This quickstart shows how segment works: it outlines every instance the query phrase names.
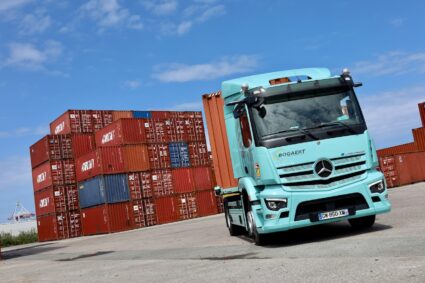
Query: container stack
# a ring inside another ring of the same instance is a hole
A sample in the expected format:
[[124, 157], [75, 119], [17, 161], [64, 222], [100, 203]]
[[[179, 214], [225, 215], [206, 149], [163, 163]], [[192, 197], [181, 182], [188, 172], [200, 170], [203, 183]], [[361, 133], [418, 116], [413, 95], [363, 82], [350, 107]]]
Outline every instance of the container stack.
[[[40, 231], [47, 231], [39, 233], [40, 240], [51, 240], [79, 236], [115, 232], [214, 214], [218, 212], [217, 201], [213, 189], [214, 185], [201, 112], [139, 111], [113, 111], [69, 110], [51, 123], [51, 131], [54, 135], [47, 136], [31, 147], [31, 154], [37, 217]], [[77, 220], [79, 229], [77, 234], [70, 228]]]
[[380, 167], [385, 176], [388, 187], [396, 187], [423, 181], [425, 181], [425, 102], [418, 104], [419, 111], [422, 127], [412, 130], [413, 136], [413, 142], [383, 149], [377, 151], [380, 162]]

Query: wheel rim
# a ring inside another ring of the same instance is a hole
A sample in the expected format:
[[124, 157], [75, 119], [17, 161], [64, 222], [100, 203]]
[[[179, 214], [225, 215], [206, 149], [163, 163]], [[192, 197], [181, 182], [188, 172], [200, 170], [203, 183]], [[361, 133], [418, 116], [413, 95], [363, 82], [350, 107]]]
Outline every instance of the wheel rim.
[[252, 211], [250, 211], [247, 213], [248, 227], [248, 232], [249, 236], [252, 236], [253, 234], [253, 230], [254, 222], [252, 214]]

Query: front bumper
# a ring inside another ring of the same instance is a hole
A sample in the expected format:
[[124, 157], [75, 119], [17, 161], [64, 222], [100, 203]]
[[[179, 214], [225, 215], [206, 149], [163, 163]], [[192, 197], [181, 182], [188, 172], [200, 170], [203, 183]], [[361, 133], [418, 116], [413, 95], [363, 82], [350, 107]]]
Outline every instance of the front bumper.
[[[372, 193], [369, 189], [369, 185], [374, 183], [383, 179], [382, 173], [376, 171], [368, 173], [367, 178], [361, 181], [335, 189], [323, 191], [293, 191], [289, 192], [282, 189], [267, 188], [257, 195], [262, 200], [261, 204], [252, 206], [257, 227], [258, 233], [268, 233], [279, 232], [297, 228], [305, 227], [324, 223], [335, 222], [347, 219], [379, 214], [391, 211], [391, 204], [387, 197], [388, 197], [386, 188], [382, 193]], [[364, 198], [367, 204], [368, 208], [356, 210], [354, 215], [322, 221], [312, 221], [309, 219], [299, 220], [295, 220], [296, 213], [298, 205], [304, 202], [341, 196], [360, 193]], [[264, 197], [271, 197], [278, 198], [288, 198], [288, 207], [277, 212], [268, 210], [264, 203]], [[270, 219], [273, 214], [276, 216]], [[285, 214], [285, 217], [280, 217]]]

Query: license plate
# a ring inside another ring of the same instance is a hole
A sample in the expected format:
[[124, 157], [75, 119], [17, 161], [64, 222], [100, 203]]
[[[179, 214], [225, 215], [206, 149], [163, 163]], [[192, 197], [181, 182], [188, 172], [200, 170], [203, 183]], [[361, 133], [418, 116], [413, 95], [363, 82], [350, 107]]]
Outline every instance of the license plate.
[[349, 213], [348, 209], [343, 209], [341, 210], [332, 211], [320, 213], [319, 214], [318, 216], [319, 220], [324, 220], [337, 218], [347, 216], [349, 215]]

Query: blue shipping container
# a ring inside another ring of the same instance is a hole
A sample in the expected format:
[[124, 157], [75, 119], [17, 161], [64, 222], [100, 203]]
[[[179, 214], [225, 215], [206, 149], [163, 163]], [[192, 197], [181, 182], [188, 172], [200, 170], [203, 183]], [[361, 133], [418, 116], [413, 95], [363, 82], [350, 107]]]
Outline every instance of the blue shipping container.
[[141, 118], [150, 119], [152, 118], [152, 114], [151, 111], [133, 111], [133, 118]]
[[189, 154], [188, 144], [184, 142], [176, 142], [174, 143], [170, 143], [169, 145], [169, 149], [171, 161], [171, 167], [173, 168], [186, 167], [190, 167], [190, 163]]
[[116, 174], [114, 175], [108, 175], [98, 176], [83, 182], [79, 183], [79, 199], [81, 208], [85, 208], [107, 203], [115, 203], [127, 201], [130, 199], [130, 195], [128, 183], [126, 174]]

